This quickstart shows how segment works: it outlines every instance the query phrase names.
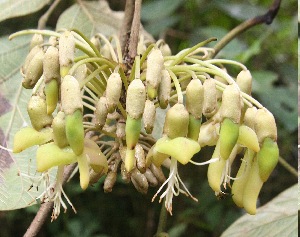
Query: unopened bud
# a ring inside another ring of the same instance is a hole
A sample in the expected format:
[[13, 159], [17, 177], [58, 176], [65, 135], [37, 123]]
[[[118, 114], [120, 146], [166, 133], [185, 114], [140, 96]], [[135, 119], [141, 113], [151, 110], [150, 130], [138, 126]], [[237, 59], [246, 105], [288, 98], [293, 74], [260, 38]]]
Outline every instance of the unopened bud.
[[109, 77], [107, 81], [106, 93], [107, 103], [108, 112], [110, 113], [114, 112], [115, 109], [117, 104], [119, 101], [121, 95], [122, 87], [122, 81], [119, 73], [112, 73]]
[[184, 106], [185, 105], [177, 103], [167, 111], [163, 130], [165, 135], [166, 133], [168, 137], [172, 139], [178, 137], [184, 137], [186, 136], [188, 132], [189, 116], [188, 112]]
[[61, 36], [59, 40], [59, 53], [60, 71], [61, 77], [65, 77], [68, 73], [68, 72], [72, 65], [74, 61], [75, 53], [75, 39], [73, 35], [70, 31], [65, 31]]
[[148, 184], [147, 180], [144, 174], [143, 174], [137, 169], [133, 169], [131, 173], [131, 180], [137, 190], [138, 191], [144, 194], [146, 194], [148, 190], [149, 185]]
[[57, 48], [52, 46], [50, 46], [46, 51], [43, 61], [43, 70], [45, 81], [46, 84], [52, 80], [53, 79], [54, 79], [58, 80], [60, 77], [60, 73], [59, 56], [59, 52]]
[[112, 190], [117, 178], [117, 173], [115, 172], [109, 172], [104, 181], [104, 186], [103, 188], [105, 193], [112, 192]]
[[160, 108], [164, 109], [167, 108], [167, 107], [169, 103], [171, 88], [171, 78], [168, 71], [165, 68], [163, 71], [162, 69], [162, 74], [161, 81], [159, 85], [158, 92], [158, 99], [160, 107]]
[[107, 105], [107, 101], [106, 97], [102, 96], [98, 101], [96, 105], [95, 116], [95, 125], [100, 129], [102, 129], [106, 122], [107, 117], [108, 113]]
[[217, 111], [218, 107], [217, 100], [217, 92], [216, 85], [214, 79], [210, 78], [208, 79], [206, 79], [203, 84], [204, 90], [203, 112], [203, 115], [208, 118], [212, 117]]
[[249, 95], [251, 95], [252, 87], [252, 76], [249, 70], [242, 70], [238, 75], [236, 81], [236, 82], [239, 87], [241, 91]]
[[144, 126], [146, 133], [151, 134], [152, 132], [155, 120], [156, 110], [155, 106], [153, 101], [149, 100], [146, 100], [143, 116], [143, 120]]
[[44, 43], [43, 36], [40, 34], [34, 34], [31, 40], [30, 45], [30, 49], [32, 49], [36, 46], [40, 45]]
[[161, 76], [164, 64], [164, 61], [162, 53], [159, 49], [153, 49], [149, 54], [147, 60], [147, 69], [146, 74], [147, 92], [148, 96], [151, 100], [154, 99], [157, 95], [157, 90], [161, 80]]
[[41, 46], [35, 46], [35, 47], [31, 49], [28, 55], [26, 56], [24, 64], [21, 69], [21, 72], [24, 76], [26, 73], [27, 69], [29, 65], [29, 64], [35, 55], [39, 53], [40, 51], [44, 51], [43, 50]]
[[130, 84], [127, 91], [126, 104], [126, 110], [129, 116], [134, 119], [138, 119], [141, 118], [144, 110], [145, 105], [146, 97], [145, 87], [143, 83], [140, 79], [134, 79]]
[[64, 112], [61, 111], [57, 113], [57, 114], [54, 118], [52, 124], [53, 131], [53, 135], [54, 143], [61, 148], [62, 148], [68, 145], [68, 141], [66, 135], [66, 127], [65, 129], [66, 124], [65, 120], [65, 116]]
[[255, 131], [258, 137], [260, 143], [261, 143], [265, 140], [264, 139], [268, 137], [273, 139], [275, 142], [277, 139], [277, 128], [276, 123], [274, 117], [271, 112], [269, 112], [266, 108], [262, 108], [257, 110], [255, 122]]
[[204, 97], [204, 89], [200, 80], [198, 79], [195, 79], [191, 80], [186, 89], [186, 103], [187, 111], [191, 114], [196, 118], [198, 119], [202, 118], [202, 114]]
[[158, 185], [158, 181], [156, 177], [154, 175], [149, 168], [147, 168], [144, 174], [144, 175], [146, 178], [148, 182], [151, 187], [154, 187]]
[[138, 143], [135, 147], [135, 152], [136, 164], [137, 168], [141, 173], [145, 173], [146, 169], [146, 164], [145, 153], [143, 147], [139, 144]]
[[223, 92], [222, 98], [222, 102], [220, 110], [220, 114], [222, 118], [230, 118], [233, 122], [238, 123], [240, 122], [241, 114], [241, 95], [239, 90], [236, 85], [232, 84], [233, 85], [228, 85]]
[[254, 129], [255, 123], [256, 118], [257, 108], [253, 106], [254, 107], [247, 108], [246, 112], [245, 113], [243, 121], [245, 125], [251, 128], [252, 129]]

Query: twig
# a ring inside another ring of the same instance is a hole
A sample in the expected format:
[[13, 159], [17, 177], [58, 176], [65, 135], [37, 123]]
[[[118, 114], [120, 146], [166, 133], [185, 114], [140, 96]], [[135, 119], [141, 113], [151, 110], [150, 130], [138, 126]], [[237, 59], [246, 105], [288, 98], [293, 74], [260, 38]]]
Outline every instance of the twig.
[[[53, 207], [53, 202], [42, 203], [35, 217], [32, 221], [29, 227], [23, 237], [30, 237], [37, 236], [41, 228], [45, 222], [46, 220], [50, 215], [49, 215]], [[76, 162], [75, 164], [70, 165], [65, 168], [64, 175], [63, 185], [66, 183], [76, 166]]]
[[164, 204], [165, 202], [165, 197], [162, 202], [161, 210], [159, 218], [159, 224], [158, 222], [157, 232], [155, 236], [158, 236], [159, 233], [164, 232], [166, 228], [167, 218], [167, 209], [166, 209]]
[[281, 157], [279, 157], [279, 163], [287, 170], [292, 174], [297, 177], [298, 177], [298, 173], [297, 170], [288, 163]]
[[263, 24], [264, 23], [268, 25], [272, 23], [273, 19], [275, 18], [280, 7], [281, 1], [282, 0], [274, 0], [273, 5], [269, 8], [268, 12], [263, 15], [254, 17], [254, 18], [245, 21], [233, 29], [227, 34], [216, 44], [214, 48], [214, 52], [211, 53], [210, 57], [213, 58], [218, 54], [220, 50], [224, 48], [227, 44], [237, 36], [250, 28], [259, 24]]
[[55, 0], [51, 6], [49, 8], [44, 14], [44, 15], [41, 16], [38, 22], [38, 29], [44, 29], [48, 20], [48, 19], [54, 10], [60, 2], [62, 0]]
[[134, 0], [127, 0], [126, 3], [124, 13], [124, 18], [122, 26], [120, 32], [120, 38], [122, 53], [124, 56], [125, 52], [125, 47], [129, 40], [130, 33], [129, 35], [129, 33], [131, 28], [134, 12]]
[[131, 29], [130, 39], [129, 43], [128, 54], [131, 59], [134, 59], [137, 54], [137, 48], [139, 36], [140, 22], [140, 15], [142, 0], [136, 0], [135, 2], [135, 6], [133, 19]]

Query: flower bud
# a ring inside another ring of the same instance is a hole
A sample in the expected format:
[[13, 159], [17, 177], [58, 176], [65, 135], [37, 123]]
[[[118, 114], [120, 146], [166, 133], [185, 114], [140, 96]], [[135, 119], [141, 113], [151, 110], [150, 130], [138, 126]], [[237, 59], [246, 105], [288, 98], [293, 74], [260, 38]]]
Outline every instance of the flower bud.
[[35, 129], [38, 131], [45, 127], [49, 125], [51, 125], [53, 117], [52, 116], [47, 114], [47, 108], [45, 99], [39, 96], [35, 95], [32, 95], [30, 99], [28, 104], [27, 111], [30, 118], [31, 123], [34, 129]]
[[67, 114], [66, 117], [66, 136], [69, 144], [72, 149], [77, 156], [81, 155], [83, 151], [84, 145], [84, 137], [83, 118], [82, 111], [79, 109], [75, 111], [74, 110], [73, 114]]
[[168, 71], [165, 69], [163, 70], [162, 71], [161, 82], [160, 82], [158, 90], [158, 99], [160, 107], [160, 108], [165, 109], [166, 109], [169, 103], [171, 88], [171, 78]]
[[249, 95], [251, 95], [252, 87], [252, 76], [249, 70], [242, 70], [237, 76], [236, 82], [239, 87], [241, 91]]
[[147, 99], [145, 103], [145, 106], [143, 116], [143, 122], [146, 133], [151, 134], [152, 132], [155, 121], [156, 109], [153, 101]]
[[135, 153], [135, 149], [131, 149], [127, 147], [126, 152], [124, 163], [125, 164], [125, 168], [127, 172], [131, 172], [135, 167], [136, 163]]
[[158, 49], [152, 49], [148, 56], [147, 61], [146, 81], [147, 85], [147, 93], [150, 100], [153, 100], [157, 95], [157, 90], [161, 80], [161, 76], [164, 65], [164, 61], [163, 56], [160, 50]]
[[263, 182], [260, 176], [259, 171], [259, 166], [256, 158], [254, 158], [251, 168], [248, 175], [246, 184], [244, 188], [243, 199], [243, 205], [248, 214], [255, 215], [256, 213], [256, 205], [258, 197], [259, 194], [263, 184]]
[[67, 147], [62, 149], [60, 148], [52, 142], [53, 143], [48, 143], [40, 146], [37, 150], [36, 156], [37, 164], [37, 170], [38, 172], [42, 172], [46, 171], [51, 168], [56, 166], [65, 165], [71, 164], [76, 162], [77, 158], [77, 157], [74, 153], [70, 147]]
[[217, 111], [218, 110], [217, 97], [217, 92], [216, 85], [214, 79], [210, 78], [208, 79], [206, 79], [203, 84], [204, 93], [203, 108], [203, 115], [208, 118], [212, 117]]
[[65, 116], [64, 112], [61, 111], [57, 113], [57, 114], [54, 118], [52, 123], [53, 133], [53, 138], [54, 142], [58, 147], [62, 148], [68, 145], [68, 141], [66, 135], [66, 127]]
[[239, 128], [239, 134], [238, 138], [237, 143], [250, 149], [256, 152], [258, 152], [260, 149], [257, 136], [255, 132], [249, 127], [245, 125], [241, 125]]
[[259, 174], [263, 182], [266, 182], [272, 172], [276, 166], [278, 162], [279, 156], [279, 150], [276, 142], [271, 139], [272, 138], [266, 137], [263, 142], [262, 146], [260, 150], [257, 154], [257, 157], [259, 169]]
[[117, 137], [121, 139], [125, 138], [126, 133], [125, 130], [126, 125], [123, 117], [117, 121], [117, 128], [116, 133]]
[[215, 122], [211, 120], [207, 120], [206, 122], [201, 125], [200, 131], [198, 139], [198, 143], [199, 143], [201, 147], [208, 146], [212, 146], [216, 145], [219, 137], [220, 123], [215, 123]]
[[167, 111], [163, 131], [165, 135], [166, 133], [168, 137], [172, 139], [178, 137], [186, 137], [188, 131], [189, 115], [183, 104], [181, 104], [177, 103]]
[[149, 185], [148, 184], [147, 180], [144, 174], [143, 174], [137, 169], [133, 169], [131, 173], [131, 180], [133, 184], [137, 190], [138, 191], [144, 194], [146, 194], [148, 190]]
[[202, 114], [204, 97], [204, 89], [200, 80], [198, 79], [195, 79], [191, 80], [186, 89], [186, 105], [187, 111], [191, 114], [197, 119], [198, 119], [202, 118]]
[[[90, 180], [89, 170], [89, 166], [86, 154], [82, 153], [81, 155], [77, 156], [77, 159], [79, 171], [80, 177], [79, 175], [80, 181], [80, 185], [83, 190], [84, 190], [88, 187]], [[73, 148], [72, 149], [73, 151]]]
[[75, 53], [75, 39], [73, 35], [70, 31], [65, 31], [65, 32], [61, 34], [61, 36], [59, 40], [59, 53], [60, 71], [61, 77], [65, 77], [68, 73], [68, 72], [72, 65], [74, 61]]
[[156, 177], [154, 175], [149, 168], [147, 168], [144, 174], [145, 178], [146, 177], [148, 184], [152, 187], [154, 187], [158, 185], [158, 181]]
[[40, 45], [44, 43], [43, 36], [40, 34], [34, 34], [31, 40], [30, 45], [30, 49], [32, 49], [36, 46]]
[[104, 181], [104, 185], [103, 188], [105, 193], [112, 192], [112, 189], [117, 179], [117, 173], [115, 172], [110, 171], [106, 177]]
[[189, 115], [189, 119], [188, 132], [187, 137], [192, 139], [196, 141], [198, 141], [201, 125], [202, 119], [197, 119], [191, 114]]
[[252, 129], [254, 129], [255, 122], [256, 118], [257, 108], [253, 106], [254, 107], [249, 108], [248, 107], [246, 111], [245, 112], [244, 118], [243, 120], [244, 124]]
[[[73, 75], [79, 83], [82, 83], [84, 80], [88, 75], [88, 68], [87, 64], [84, 64], [80, 65], [80, 66], [76, 68], [75, 73], [74, 71]], [[92, 70], [94, 70], [93, 68]]]
[[144, 110], [145, 105], [146, 97], [145, 87], [143, 83], [140, 79], [134, 79], [130, 84], [127, 91], [126, 104], [126, 111], [130, 117], [134, 119], [138, 119], [141, 118]]
[[30, 61], [28, 65], [25, 70], [25, 76], [22, 82], [22, 86], [27, 89], [32, 89], [43, 74], [43, 65], [44, 51], [40, 48]]
[[62, 80], [61, 87], [61, 101], [62, 109], [65, 113], [67, 115], [72, 114], [77, 110], [83, 111], [83, 106], [81, 96], [80, 87], [78, 81], [74, 77], [70, 75], [66, 75]]
[[100, 129], [102, 129], [106, 122], [107, 117], [108, 113], [107, 104], [107, 98], [103, 96], [101, 96], [96, 105], [95, 116], [95, 125]]
[[138, 143], [135, 147], [135, 151], [136, 165], [137, 169], [142, 173], [145, 173], [146, 169], [146, 164], [145, 153], [142, 146], [139, 144]]
[[129, 116], [127, 116], [125, 131], [126, 133], [126, 144], [129, 149], [134, 149], [139, 139], [141, 128], [141, 119], [134, 119]]
[[237, 142], [239, 134], [239, 124], [237, 124], [234, 122], [229, 118], [225, 118], [222, 123], [221, 125], [220, 132], [219, 141], [220, 139], [220, 155], [222, 159], [227, 160], [229, 157], [233, 149]]
[[261, 143], [265, 140], [264, 139], [268, 137], [273, 139], [275, 142], [277, 139], [277, 129], [275, 120], [271, 112], [269, 112], [266, 108], [262, 108], [257, 110], [254, 128], [257, 135], [260, 143]]
[[94, 45], [97, 50], [100, 51], [101, 46], [99, 38], [95, 36], [93, 36], [90, 40]]
[[160, 184], [163, 184], [164, 183], [166, 179], [162, 170], [161, 167], [158, 167], [153, 164], [151, 164], [149, 168]]
[[159, 48], [163, 56], [171, 56], [172, 54], [171, 50], [168, 44], [166, 43], [162, 43], [164, 44], [161, 44]]
[[39, 53], [40, 51], [44, 51], [43, 50], [41, 46], [35, 46], [35, 47], [31, 49], [28, 55], [26, 56], [24, 64], [21, 69], [21, 73], [24, 75], [25, 75], [28, 68], [29, 64], [35, 55]]
[[[220, 82], [226, 85], [228, 85], [228, 82], [223, 77], [216, 75], [214, 77], [215, 80]], [[222, 97], [222, 91], [218, 90], [217, 91], [217, 101], [221, 101]], [[227, 74], [227, 70], [224, 66], [224, 68], [220, 68]]]
[[45, 92], [47, 107], [47, 112], [48, 114], [52, 114], [56, 108], [59, 96], [60, 71], [59, 58], [59, 53], [57, 48], [53, 46], [50, 46], [47, 50], [44, 57], [43, 62], [43, 73], [45, 80]]
[[40, 145], [52, 140], [52, 129], [50, 128], [45, 128], [40, 131], [36, 131], [36, 130], [30, 127], [24, 127], [26, 128], [22, 128], [15, 134], [14, 138], [13, 149], [13, 153], [18, 153], [32, 146], [36, 145]]
[[235, 179], [232, 186], [232, 194], [233, 194], [232, 198], [236, 205], [242, 208], [243, 206], [243, 199], [244, 189], [246, 185], [247, 180], [249, 179], [249, 175], [251, 168], [252, 161], [256, 153], [252, 150], [247, 149], [242, 160], [241, 164]]
[[230, 118], [234, 123], [238, 123], [240, 122], [241, 114], [241, 97], [240, 92], [236, 85], [232, 84], [233, 85], [228, 85], [223, 92], [222, 98], [222, 102], [220, 110], [220, 114], [222, 118]]
[[124, 162], [122, 162], [121, 167], [121, 175], [122, 179], [125, 183], [129, 183], [130, 181], [130, 173], [126, 170]]
[[108, 112], [110, 113], [114, 112], [115, 109], [117, 104], [119, 101], [121, 95], [122, 87], [122, 81], [119, 73], [112, 73], [109, 77], [107, 81], [106, 93], [107, 103]]

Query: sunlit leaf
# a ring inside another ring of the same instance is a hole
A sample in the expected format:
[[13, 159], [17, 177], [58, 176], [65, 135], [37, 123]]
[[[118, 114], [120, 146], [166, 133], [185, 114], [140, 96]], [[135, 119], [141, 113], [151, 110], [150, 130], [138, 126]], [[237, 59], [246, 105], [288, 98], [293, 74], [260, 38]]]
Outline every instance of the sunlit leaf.
[[[23, 89], [21, 85], [21, 77], [19, 69], [24, 60], [29, 48], [29, 43], [30, 37], [23, 37], [17, 38], [10, 42], [8, 40], [8, 36], [0, 38], [0, 64], [1, 62], [0, 72], [0, 145], [12, 149], [14, 135], [20, 128], [29, 124], [29, 119], [27, 113], [27, 103], [32, 91]], [[25, 207], [35, 203], [35, 198], [41, 193], [42, 189], [37, 190], [37, 181], [40, 175], [36, 173], [35, 162], [35, 148], [29, 149], [19, 154], [14, 154], [0, 148], [0, 210], [10, 210]], [[35, 179], [27, 178], [28, 174], [36, 178]]]
[[276, 197], [271, 201], [265, 205], [257, 209], [257, 214], [254, 216], [246, 214], [240, 218], [229, 227], [222, 235], [222, 237], [236, 237], [245, 236], [249, 237], [266, 236], [288, 236], [286, 237], [298, 236], [298, 212], [299, 208], [298, 203], [298, 185], [296, 184], [283, 192]]
[[21, 0], [15, 1], [7, 0], [3, 0], [1, 1], [0, 2], [0, 10], [1, 8], [0, 15], [0, 22], [7, 19], [11, 18], [25, 15], [30, 14], [39, 10], [46, 5], [52, 1], [48, 0]]

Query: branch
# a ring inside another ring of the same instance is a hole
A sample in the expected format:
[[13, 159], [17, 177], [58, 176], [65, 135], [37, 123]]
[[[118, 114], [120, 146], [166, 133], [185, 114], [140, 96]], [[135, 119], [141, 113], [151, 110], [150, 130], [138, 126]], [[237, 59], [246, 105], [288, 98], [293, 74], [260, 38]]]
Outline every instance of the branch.
[[52, 13], [57, 6], [60, 2], [62, 0], [55, 0], [53, 3], [45, 13], [45, 14], [41, 16], [38, 22], [38, 29], [44, 29], [49, 18]]
[[[127, 0], [126, 3], [124, 13], [124, 18], [122, 26], [120, 32], [120, 40], [121, 44], [122, 54], [125, 55], [125, 48], [126, 44], [128, 44], [130, 33], [129, 35], [131, 27], [134, 13], [134, 0]], [[127, 46], [128, 48], [128, 45]]]
[[280, 7], [281, 1], [282, 0], [274, 0], [273, 4], [271, 6], [268, 11], [268, 12], [263, 15], [254, 17], [254, 18], [245, 21], [233, 29], [226, 35], [216, 44], [214, 48], [214, 52], [209, 56], [213, 59], [219, 52], [222, 49], [232, 40], [237, 36], [250, 28], [260, 24], [264, 23], [268, 25], [271, 24], [273, 20], [276, 16]]
[[[46, 221], [47, 217], [51, 216], [49, 215], [53, 207], [53, 202], [42, 203], [35, 217], [32, 221], [29, 227], [23, 237], [32, 237], [37, 236], [41, 228]], [[71, 175], [74, 170], [76, 166], [76, 162], [75, 164], [70, 165], [65, 168], [64, 175], [63, 185], [65, 184]]]

